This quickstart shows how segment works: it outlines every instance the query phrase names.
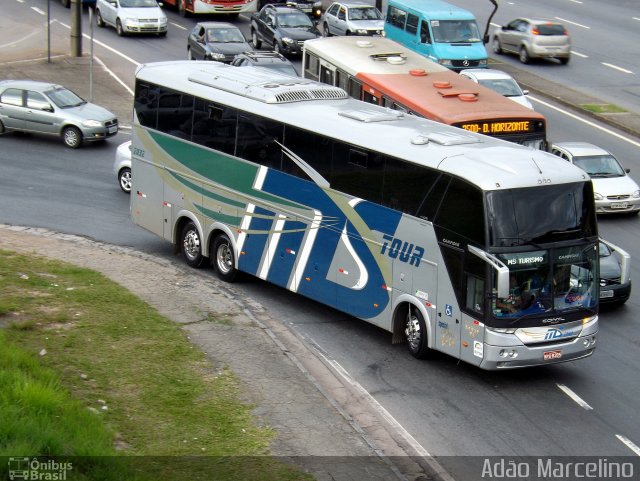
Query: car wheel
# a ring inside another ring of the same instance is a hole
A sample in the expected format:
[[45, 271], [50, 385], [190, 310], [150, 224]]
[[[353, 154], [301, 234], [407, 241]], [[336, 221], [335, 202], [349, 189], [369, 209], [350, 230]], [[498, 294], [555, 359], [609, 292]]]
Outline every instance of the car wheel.
[[331, 35], [328, 24], [325, 22], [323, 25], [323, 36], [326, 37], [330, 37]]
[[119, 183], [120, 187], [122, 191], [128, 194], [131, 192], [131, 169], [126, 167], [121, 169], [118, 175]]
[[254, 30], [251, 31], [252, 40], [252, 44], [255, 49], [260, 49], [261, 47], [261, 42], [258, 37], [257, 32]]
[[167, 33], [167, 31], [162, 31], [164, 32], [159, 32], [158, 35], [160, 37], [166, 37]]
[[405, 331], [408, 349], [411, 355], [419, 359], [428, 358], [432, 351], [428, 348], [428, 342], [426, 326], [424, 319], [420, 311], [414, 305], [409, 305], [409, 308], [406, 320]]
[[101, 15], [100, 10], [96, 9], [96, 25], [101, 28], [105, 27], [105, 23]]
[[349, 36], [352, 35], [350, 31], [348, 29], [345, 33], [345, 36]]
[[3, 123], [2, 122], [1, 120], [0, 122], [0, 135], [4, 134], [6, 131], [6, 129]]
[[219, 234], [216, 238], [213, 244], [212, 255], [212, 265], [215, 273], [222, 281], [231, 282], [236, 278], [238, 272], [235, 266], [235, 256], [233, 246], [227, 235], [223, 234]]
[[116, 21], [116, 29], [117, 35], [122, 36], [126, 35], [125, 34], [125, 32], [122, 26], [121, 21], [122, 20], [118, 19]]
[[62, 6], [66, 8], [70, 8], [70, 0], [62, 0]]
[[492, 44], [493, 53], [500, 54], [503, 52], [500, 41], [498, 37], [494, 37]]
[[521, 63], [525, 64], [529, 63], [530, 59], [530, 57], [526, 48], [526, 47], [522, 46], [520, 50], [519, 55], [519, 59]]
[[82, 133], [77, 127], [73, 126], [68, 126], [62, 131], [63, 139], [64, 143], [69, 147], [75, 149], [79, 148], [82, 142]]
[[274, 43], [274, 52], [278, 53], [279, 54], [284, 55], [283, 51], [280, 45], [276, 40]]
[[562, 65], [567, 65], [569, 63], [570, 57], [565, 57], [567, 58], [560, 58], [559, 60]]
[[195, 60], [195, 59], [190, 48], [188, 48], [188, 56], [187, 54], [188, 60]]
[[200, 235], [195, 224], [191, 220], [183, 227], [181, 238], [181, 252], [187, 264], [192, 267], [197, 268], [201, 266], [204, 260], [202, 253], [201, 244], [202, 246]]

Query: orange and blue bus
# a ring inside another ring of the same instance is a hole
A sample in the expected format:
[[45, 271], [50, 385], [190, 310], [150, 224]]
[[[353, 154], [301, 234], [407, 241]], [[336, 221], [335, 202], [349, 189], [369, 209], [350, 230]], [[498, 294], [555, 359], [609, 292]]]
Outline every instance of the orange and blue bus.
[[344, 88], [354, 98], [462, 128], [472, 132], [488, 135], [543, 150], [547, 149], [545, 117], [540, 113], [521, 105], [438, 64], [389, 39], [382, 37], [369, 37], [365, 39], [351, 36], [312, 39], [305, 43], [303, 59], [303, 77]]

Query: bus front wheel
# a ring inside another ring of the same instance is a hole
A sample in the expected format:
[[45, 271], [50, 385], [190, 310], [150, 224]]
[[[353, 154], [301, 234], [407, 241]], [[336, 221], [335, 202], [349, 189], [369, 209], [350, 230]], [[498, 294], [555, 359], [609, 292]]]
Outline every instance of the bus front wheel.
[[409, 305], [405, 328], [405, 332], [408, 349], [412, 356], [419, 359], [424, 359], [428, 357], [431, 351], [428, 346], [428, 342], [426, 326], [424, 319], [421, 313], [416, 307]]
[[219, 234], [214, 241], [212, 251], [212, 265], [217, 276], [222, 280], [228, 282], [234, 282], [238, 272], [235, 266], [235, 256], [233, 246], [228, 236], [224, 234]]
[[181, 248], [182, 254], [187, 264], [192, 267], [197, 268], [201, 266], [204, 260], [204, 256], [202, 254], [200, 235], [196, 226], [191, 220], [183, 227], [181, 238]]

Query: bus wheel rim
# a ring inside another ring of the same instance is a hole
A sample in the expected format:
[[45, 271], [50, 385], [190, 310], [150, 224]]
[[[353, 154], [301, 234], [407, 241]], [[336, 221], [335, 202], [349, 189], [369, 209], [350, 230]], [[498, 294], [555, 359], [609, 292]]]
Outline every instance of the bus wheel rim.
[[228, 243], [224, 243], [218, 246], [216, 258], [217, 260], [217, 266], [221, 273], [225, 274], [231, 271], [232, 267], [232, 252], [230, 247]]
[[417, 317], [413, 315], [410, 315], [407, 320], [405, 332], [407, 340], [410, 345], [412, 350], [416, 351], [419, 347], [421, 339], [421, 330], [419, 321]]
[[192, 230], [185, 235], [184, 242], [184, 250], [185, 254], [189, 259], [193, 260], [199, 255], [200, 251], [200, 240], [198, 235], [196, 231]]

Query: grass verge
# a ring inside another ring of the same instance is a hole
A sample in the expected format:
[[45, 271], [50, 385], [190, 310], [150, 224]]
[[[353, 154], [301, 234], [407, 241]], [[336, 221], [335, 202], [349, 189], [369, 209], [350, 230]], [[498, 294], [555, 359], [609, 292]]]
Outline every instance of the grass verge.
[[[215, 373], [203, 353], [190, 344], [182, 330], [123, 288], [93, 271], [50, 260], [0, 251], [0, 324], [6, 328], [0, 331], [0, 456], [87, 456], [85, 470], [76, 469], [77, 479], [255, 479], [268, 480], [311, 479], [269, 455], [269, 442], [274, 434], [270, 429], [256, 426], [251, 415], [252, 406], [239, 402], [239, 384], [233, 373], [219, 365]], [[7, 466], [0, 465], [0, 478]], [[83, 478], [85, 472], [93, 472], [91, 476]], [[122, 470], [131, 472], [122, 477]]]
[[613, 104], [581, 104], [581, 107], [589, 111], [597, 114], [604, 113], [624, 113], [628, 111]]

